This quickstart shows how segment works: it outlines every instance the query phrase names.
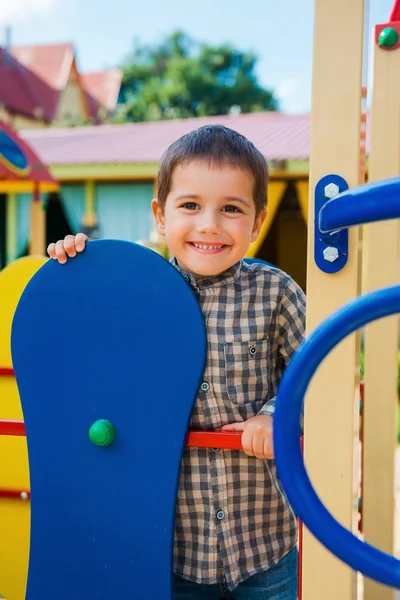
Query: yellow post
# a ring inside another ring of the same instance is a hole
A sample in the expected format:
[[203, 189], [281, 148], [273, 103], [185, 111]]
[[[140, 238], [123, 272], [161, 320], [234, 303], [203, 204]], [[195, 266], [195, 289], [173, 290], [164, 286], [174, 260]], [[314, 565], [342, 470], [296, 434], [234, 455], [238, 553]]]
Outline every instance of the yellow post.
[[308, 210], [309, 188], [309, 180], [298, 180], [295, 184], [298, 199], [301, 211], [303, 216], [306, 223], [308, 222]]
[[[398, 320], [397, 316], [375, 322], [367, 326], [365, 334], [365, 393], [364, 418], [363, 528], [366, 541], [388, 553], [394, 554], [395, 506], [395, 459], [397, 431], [397, 370]], [[374, 181], [398, 175], [400, 171], [400, 48], [386, 51], [374, 43], [373, 56], [373, 76], [371, 122], [371, 146], [369, 162], [369, 180]], [[398, 283], [398, 221], [370, 224], [366, 229], [364, 250], [365, 254], [365, 291], [371, 291]], [[364, 600], [394, 600], [394, 590], [365, 579]]]
[[97, 225], [96, 203], [95, 200], [95, 185], [94, 181], [90, 180], [86, 181], [85, 188], [85, 212], [83, 218], [83, 224], [87, 227], [96, 227]]
[[287, 187], [287, 181], [277, 181], [273, 180], [268, 182], [268, 195], [267, 216], [264, 221], [257, 240], [250, 245], [246, 257], [256, 257], [259, 250], [264, 242], [273, 222]]
[[[332, 275], [324, 274], [314, 263], [314, 192], [317, 182], [329, 173], [341, 175], [350, 187], [358, 186], [360, 162], [360, 131], [363, 51], [364, 0], [315, 0], [311, 134], [310, 187], [308, 218], [307, 327], [310, 332], [329, 315], [357, 295], [359, 290], [358, 261], [359, 230], [353, 227], [349, 232], [348, 263], [342, 270]], [[355, 435], [358, 425], [357, 413], [359, 378], [357, 367], [359, 363], [359, 337], [353, 334], [337, 347], [319, 369], [310, 387], [305, 404], [305, 464], [317, 492], [330, 511], [344, 526], [355, 532], [357, 528], [357, 510], [353, 491], [355, 470], [358, 464], [355, 454]], [[330, 554], [305, 529], [303, 544], [303, 600], [349, 600], [355, 596], [356, 577], [352, 570]]]
[[17, 256], [17, 197], [15, 193], [9, 193], [7, 197], [7, 213], [6, 211], [7, 218], [6, 229], [7, 233], [6, 240], [6, 264], [9, 264], [16, 260]]
[[46, 216], [41, 199], [39, 184], [35, 184], [31, 206], [31, 216], [30, 241], [29, 254], [42, 256], [45, 254], [46, 230]]

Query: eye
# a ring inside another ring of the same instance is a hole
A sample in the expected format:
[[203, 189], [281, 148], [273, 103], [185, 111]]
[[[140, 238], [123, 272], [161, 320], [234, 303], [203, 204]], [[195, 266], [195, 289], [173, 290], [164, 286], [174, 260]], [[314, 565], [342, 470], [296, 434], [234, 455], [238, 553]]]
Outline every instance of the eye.
[[237, 206], [231, 205], [227, 205], [229, 206], [225, 206], [223, 210], [225, 210], [225, 212], [229, 212], [234, 213], [238, 212], [240, 213], [242, 212]]
[[198, 204], [197, 204], [193, 202], [187, 202], [181, 205], [183, 206], [180, 207], [190, 210], [196, 210], [197, 207], [198, 209]]

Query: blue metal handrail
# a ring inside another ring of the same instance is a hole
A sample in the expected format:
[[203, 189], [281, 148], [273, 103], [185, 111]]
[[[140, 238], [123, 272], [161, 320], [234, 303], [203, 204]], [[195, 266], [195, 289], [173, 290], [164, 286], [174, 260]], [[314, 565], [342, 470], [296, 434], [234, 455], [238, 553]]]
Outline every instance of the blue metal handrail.
[[335, 198], [326, 202], [319, 215], [319, 228], [322, 233], [337, 231], [352, 226], [393, 219], [400, 218], [400, 177], [394, 177], [388, 179], [356, 187], [340, 194]]
[[[328, 353], [347, 336], [372, 321], [400, 312], [400, 286], [394, 286], [365, 295], [349, 303], [326, 319], [297, 350], [284, 374], [278, 393], [274, 422], [274, 444], [277, 468], [284, 490], [294, 510], [306, 526], [321, 543], [340, 559], [354, 569], [383, 584], [400, 589], [400, 561], [360, 540], [336, 520], [324, 506], [313, 488], [304, 466], [299, 440], [300, 436], [300, 417], [306, 392], [310, 382], [317, 369]], [[326, 233], [357, 225], [396, 218], [400, 218], [400, 178], [392, 178], [381, 182], [367, 185], [345, 192], [325, 204], [319, 215], [319, 226], [321, 231]]]

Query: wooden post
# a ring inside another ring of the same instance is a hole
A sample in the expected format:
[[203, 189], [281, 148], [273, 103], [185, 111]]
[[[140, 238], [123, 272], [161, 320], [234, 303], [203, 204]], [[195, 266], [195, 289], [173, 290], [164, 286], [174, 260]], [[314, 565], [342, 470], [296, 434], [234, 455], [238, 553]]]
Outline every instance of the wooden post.
[[[395, 506], [395, 456], [397, 441], [397, 373], [398, 317], [394, 316], [368, 325], [365, 332], [365, 382], [364, 429], [363, 518], [363, 530], [366, 541], [388, 553], [394, 554]], [[378, 25], [375, 32], [373, 54], [373, 79], [370, 138], [371, 144], [369, 163], [369, 180], [374, 181], [398, 175], [400, 171], [400, 47], [393, 50], [380, 48], [375, 41], [382, 27]], [[365, 291], [371, 291], [398, 283], [398, 221], [389, 221], [370, 225], [365, 230], [364, 256], [365, 276]], [[394, 590], [365, 578], [364, 595], [365, 600], [394, 600]]]
[[41, 201], [41, 196], [39, 183], [35, 182], [34, 186], [33, 196], [31, 204], [31, 216], [30, 239], [29, 255], [38, 255], [42, 256], [45, 255], [46, 231], [46, 214], [43, 208], [43, 204]]
[[[358, 186], [360, 166], [360, 132], [363, 52], [364, 0], [335, 0], [315, 0], [311, 135], [310, 188], [308, 219], [307, 328], [309, 332], [334, 311], [358, 295], [359, 231], [357, 227], [349, 230], [348, 263], [342, 270], [332, 275], [324, 274], [314, 263], [314, 192], [317, 182], [328, 174], [337, 174], [344, 178], [350, 187]], [[359, 372], [359, 336], [354, 334], [341, 343], [324, 362], [311, 384], [305, 403], [305, 464], [318, 494], [335, 517], [350, 530], [357, 532], [357, 504], [354, 498], [354, 476], [358, 466], [355, 450], [358, 432]], [[320, 545], [305, 527], [303, 543], [303, 600], [349, 600], [354, 597], [356, 586], [356, 574]]]

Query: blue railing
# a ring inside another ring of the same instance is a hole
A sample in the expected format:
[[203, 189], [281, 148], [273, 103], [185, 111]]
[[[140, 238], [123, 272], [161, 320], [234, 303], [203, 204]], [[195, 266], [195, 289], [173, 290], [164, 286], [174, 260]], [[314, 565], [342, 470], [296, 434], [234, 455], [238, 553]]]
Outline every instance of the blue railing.
[[[312, 486], [304, 466], [299, 440], [300, 434], [300, 417], [306, 392], [312, 377], [327, 354], [348, 335], [372, 321], [400, 312], [400, 286], [394, 286], [365, 295], [349, 303], [329, 317], [315, 329], [294, 355], [284, 375], [279, 389], [274, 422], [274, 443], [277, 468], [283, 487], [294, 510], [314, 536], [328, 549], [340, 559], [354, 569], [379, 582], [400, 589], [400, 561], [361, 541], [337, 521], [324, 506]], [[359, 187], [343, 193], [326, 203], [319, 213], [319, 227], [322, 233], [334, 232], [351, 226], [391, 219], [400, 218], [400, 177]]]

